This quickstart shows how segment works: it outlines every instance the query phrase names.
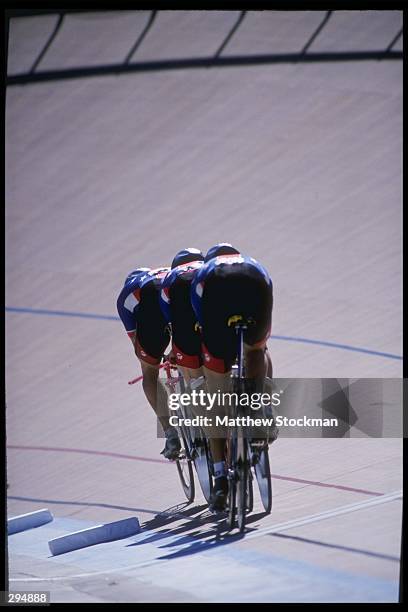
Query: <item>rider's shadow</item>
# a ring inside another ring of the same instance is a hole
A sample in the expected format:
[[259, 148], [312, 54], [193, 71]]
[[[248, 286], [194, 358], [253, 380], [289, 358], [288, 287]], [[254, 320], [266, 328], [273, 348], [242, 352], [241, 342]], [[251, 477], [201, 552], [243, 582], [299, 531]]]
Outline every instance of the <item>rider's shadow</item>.
[[[180, 535], [182, 536], [158, 547], [161, 549], [168, 549], [183, 546], [181, 550], [169, 553], [158, 558], [164, 560], [168, 560], [202, 552], [219, 546], [223, 546], [244, 539], [246, 534], [252, 532], [256, 531], [256, 528], [248, 528], [244, 534], [229, 531], [226, 521], [226, 517], [222, 520], [218, 520], [217, 525], [213, 528], [208, 529], [204, 531], [199, 528], [210, 522], [214, 522], [214, 515], [208, 512], [203, 515], [205, 516], [197, 517], [173, 529], [169, 528], [157, 533], [142, 541], [130, 545], [142, 544]], [[265, 517], [267, 513], [261, 512], [247, 517], [247, 525], [255, 522]]]
[[163, 529], [153, 532], [145, 538], [128, 545], [129, 546], [139, 546], [145, 544], [154, 542], [160, 539], [179, 534], [189, 530], [193, 530], [200, 526], [213, 519], [211, 513], [205, 513], [201, 516], [192, 518], [184, 522], [180, 525], [174, 528], [166, 528], [170, 523], [182, 520], [194, 514], [201, 512], [207, 508], [206, 504], [195, 506], [184, 511], [171, 514], [167, 514], [168, 510], [164, 511], [142, 525], [142, 530], [141, 535], [146, 531], [148, 532], [163, 527]]
[[163, 526], [169, 523], [188, 517], [204, 510], [208, 506], [205, 504], [197, 505], [189, 507], [191, 503], [187, 502], [182, 502], [184, 503], [172, 506], [158, 513], [151, 519], [142, 524], [143, 529], [151, 529], [157, 527]]
[[[182, 545], [191, 542], [191, 538], [207, 538], [213, 536], [211, 539], [204, 543], [212, 546], [220, 544], [227, 544], [240, 539], [244, 538], [246, 534], [256, 531], [256, 528], [248, 528], [248, 525], [257, 521], [265, 517], [268, 514], [265, 512], [260, 512], [260, 513], [249, 515], [246, 520], [247, 529], [245, 533], [241, 534], [236, 532], [230, 532], [226, 522], [226, 517], [222, 520], [217, 521], [216, 529], [212, 528], [205, 531], [200, 530], [192, 532], [176, 540], [160, 546], [160, 548], [170, 548]], [[177, 534], [177, 530], [170, 531], [171, 535]], [[209, 515], [213, 518], [210, 519], [212, 523], [214, 520], [214, 515]], [[188, 528], [187, 524], [184, 528]]]
[[[168, 548], [182, 545], [185, 543], [189, 545], [177, 551], [157, 557], [161, 560], [169, 560], [199, 553], [219, 547], [228, 545], [245, 539], [245, 534], [256, 531], [254, 528], [248, 530], [244, 533], [234, 532], [230, 533], [226, 524], [226, 519], [217, 525], [215, 535], [213, 529], [206, 532], [199, 532], [196, 539], [192, 533], [189, 537], [184, 537], [168, 544], [163, 545], [159, 548]], [[254, 522], [266, 516], [266, 512], [262, 512], [247, 518], [247, 523]], [[213, 535], [211, 539], [203, 541], [203, 538]]]

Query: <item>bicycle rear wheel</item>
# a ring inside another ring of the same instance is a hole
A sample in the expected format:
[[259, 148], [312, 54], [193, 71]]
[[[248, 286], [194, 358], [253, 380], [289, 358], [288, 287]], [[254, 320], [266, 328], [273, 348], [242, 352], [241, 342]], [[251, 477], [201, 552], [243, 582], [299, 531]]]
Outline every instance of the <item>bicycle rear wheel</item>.
[[194, 460], [193, 458], [195, 468], [202, 492], [208, 504], [209, 502], [213, 487], [212, 472], [208, 444], [204, 437], [195, 441], [194, 456]]
[[260, 449], [262, 450], [256, 452], [256, 461], [254, 466], [260, 494], [261, 500], [266, 513], [270, 514], [272, 507], [272, 488], [268, 447]]
[[247, 500], [246, 505], [247, 513], [248, 513], [252, 512], [254, 503], [253, 486], [253, 477], [252, 472], [250, 468], [250, 463], [248, 463], [248, 468], [247, 489]]
[[192, 461], [189, 455], [187, 441], [183, 432], [181, 430], [179, 433], [182, 443], [182, 449], [179, 457], [176, 461], [176, 464], [182, 487], [187, 500], [190, 502], [194, 501], [195, 495], [194, 472], [193, 473]]
[[246, 520], [248, 496], [249, 477], [248, 476], [248, 453], [247, 442], [241, 430], [238, 442], [238, 451], [237, 474], [237, 497], [236, 501], [237, 513], [237, 522], [240, 533], [244, 533]]

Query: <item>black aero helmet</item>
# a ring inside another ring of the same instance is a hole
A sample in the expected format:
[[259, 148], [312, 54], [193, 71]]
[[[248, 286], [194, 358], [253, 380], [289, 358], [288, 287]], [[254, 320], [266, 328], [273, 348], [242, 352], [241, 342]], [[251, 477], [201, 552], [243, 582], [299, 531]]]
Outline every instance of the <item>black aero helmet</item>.
[[205, 262], [207, 262], [214, 258], [219, 256], [224, 255], [240, 254], [240, 252], [229, 243], [219, 243], [209, 249], [205, 257]]
[[184, 264], [196, 261], [204, 261], [204, 256], [202, 252], [198, 249], [194, 248], [187, 248], [178, 252], [173, 259], [171, 265], [171, 269]]

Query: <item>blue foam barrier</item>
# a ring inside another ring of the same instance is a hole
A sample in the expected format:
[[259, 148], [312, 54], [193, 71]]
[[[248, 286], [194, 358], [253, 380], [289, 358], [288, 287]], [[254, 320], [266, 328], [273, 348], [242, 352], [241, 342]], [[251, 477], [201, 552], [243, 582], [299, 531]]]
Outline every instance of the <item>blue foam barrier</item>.
[[140, 532], [140, 525], [137, 517], [132, 517], [126, 519], [89, 528], [52, 539], [48, 543], [51, 552], [54, 556], [82, 548], [102, 543], [125, 538], [136, 534]]
[[14, 534], [23, 531], [40, 526], [53, 521], [53, 515], [47, 508], [14, 517], [8, 519], [7, 524], [7, 529], [8, 535]]

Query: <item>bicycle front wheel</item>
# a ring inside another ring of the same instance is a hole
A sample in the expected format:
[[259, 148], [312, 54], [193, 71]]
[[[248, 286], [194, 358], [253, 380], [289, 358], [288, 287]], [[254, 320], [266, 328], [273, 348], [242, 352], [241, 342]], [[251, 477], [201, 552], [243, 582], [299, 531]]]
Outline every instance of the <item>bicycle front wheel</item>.
[[189, 502], [194, 501], [195, 495], [194, 474], [191, 459], [188, 452], [188, 445], [184, 435], [181, 431], [181, 439], [183, 447], [179, 457], [176, 461], [176, 465], [183, 490], [186, 497]]

